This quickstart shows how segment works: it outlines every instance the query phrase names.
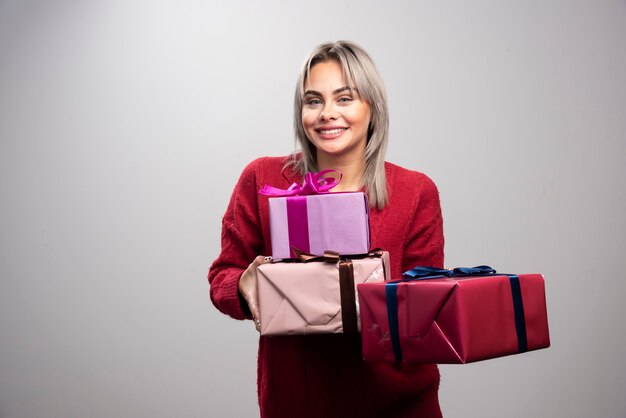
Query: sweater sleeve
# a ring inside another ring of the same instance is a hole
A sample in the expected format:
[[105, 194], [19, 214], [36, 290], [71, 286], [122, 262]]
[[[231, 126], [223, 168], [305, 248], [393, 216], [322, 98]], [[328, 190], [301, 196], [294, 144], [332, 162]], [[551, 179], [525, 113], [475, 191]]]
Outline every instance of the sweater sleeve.
[[243, 272], [262, 250], [263, 243], [258, 206], [256, 176], [257, 160], [249, 164], [244, 170], [233, 192], [222, 222], [221, 245], [221, 252], [209, 269], [208, 279], [210, 288], [209, 293], [212, 302], [220, 311], [236, 319], [250, 319], [251, 315], [249, 309], [238, 288], [239, 280]]
[[417, 198], [410, 223], [408, 229], [402, 264], [402, 271], [408, 270], [418, 265], [443, 268], [444, 260], [444, 247], [443, 222], [438, 189], [432, 180], [423, 174], [423, 177], [419, 183], [419, 189], [416, 194]]

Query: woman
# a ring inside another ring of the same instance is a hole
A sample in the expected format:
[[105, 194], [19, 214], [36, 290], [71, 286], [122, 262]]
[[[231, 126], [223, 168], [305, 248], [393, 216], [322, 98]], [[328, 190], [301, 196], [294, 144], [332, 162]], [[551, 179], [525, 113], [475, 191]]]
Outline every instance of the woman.
[[[438, 192], [432, 181], [423, 174], [401, 168], [384, 160], [388, 137], [388, 117], [386, 95], [382, 81], [372, 60], [364, 50], [353, 43], [341, 41], [319, 45], [310, 55], [302, 69], [295, 93], [295, 132], [301, 151], [289, 157], [266, 157], [255, 160], [245, 168], [235, 188], [223, 220], [222, 251], [209, 270], [210, 294], [215, 307], [237, 319], [253, 319], [259, 330], [256, 288], [256, 268], [267, 260], [263, 255], [270, 253], [268, 209], [267, 198], [256, 193], [266, 184], [285, 189], [294, 182], [300, 182], [307, 171], [334, 169], [343, 173], [343, 179], [332, 191], [366, 191], [370, 202], [371, 246], [390, 251], [392, 277], [399, 278], [402, 272], [418, 265], [443, 266], [443, 227]], [[258, 391], [261, 417], [441, 417], [438, 399], [439, 372], [436, 365], [372, 363], [362, 361], [360, 335], [326, 334], [301, 336], [260, 337], [258, 360]]]

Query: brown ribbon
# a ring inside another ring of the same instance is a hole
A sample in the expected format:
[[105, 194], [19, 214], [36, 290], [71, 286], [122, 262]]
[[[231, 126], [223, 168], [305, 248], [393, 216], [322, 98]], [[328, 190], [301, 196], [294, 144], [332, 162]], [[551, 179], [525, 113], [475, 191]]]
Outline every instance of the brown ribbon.
[[382, 257], [383, 251], [379, 248], [373, 249], [367, 253], [347, 256], [343, 256], [334, 251], [326, 250], [323, 256], [317, 256], [306, 253], [293, 246], [291, 248], [299, 261], [304, 262], [322, 261], [332, 263], [339, 262], [339, 277], [341, 306], [343, 329], [343, 333], [358, 333], [358, 324], [355, 294], [354, 273], [351, 259], [361, 259], [369, 257]]
[[305, 252], [294, 246], [291, 246], [291, 249], [296, 256], [295, 261], [307, 262], [316, 261], [322, 261], [334, 263], [342, 259], [361, 259], [371, 257], [381, 258], [383, 254], [383, 250], [379, 248], [372, 249], [367, 253], [348, 255], [342, 255], [335, 251], [329, 250], [325, 250], [323, 255], [315, 255]]
[[355, 297], [355, 291], [353, 265], [351, 260], [347, 259], [342, 259], [339, 263], [339, 272], [340, 290], [343, 330], [344, 333], [358, 333], [356, 304]]
[[322, 256], [318, 256], [308, 253], [302, 251], [296, 247], [292, 245], [292, 251], [296, 256], [297, 260], [305, 263], [309, 262], [318, 261], [323, 261], [331, 263], [334, 263], [340, 260], [341, 257], [339, 253], [331, 250], [326, 250]]

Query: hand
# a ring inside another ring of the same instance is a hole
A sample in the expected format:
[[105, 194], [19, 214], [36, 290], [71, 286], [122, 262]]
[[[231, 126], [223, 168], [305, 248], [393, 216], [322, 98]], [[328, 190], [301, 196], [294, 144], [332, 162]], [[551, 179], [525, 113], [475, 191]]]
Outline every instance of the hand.
[[261, 328], [259, 317], [257, 285], [257, 267], [266, 263], [271, 262], [271, 257], [257, 256], [240, 277], [238, 287], [241, 294], [247, 303], [254, 321], [256, 329], [260, 332]]

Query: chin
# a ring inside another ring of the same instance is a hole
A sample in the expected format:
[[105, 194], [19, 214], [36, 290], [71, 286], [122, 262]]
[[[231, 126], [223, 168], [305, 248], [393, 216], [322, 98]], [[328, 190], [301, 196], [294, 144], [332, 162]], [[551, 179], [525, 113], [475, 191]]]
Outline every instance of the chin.
[[320, 152], [333, 156], [337, 156], [342, 154], [345, 153], [345, 149], [341, 148], [331, 147], [318, 147], [318, 152]]

